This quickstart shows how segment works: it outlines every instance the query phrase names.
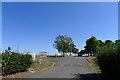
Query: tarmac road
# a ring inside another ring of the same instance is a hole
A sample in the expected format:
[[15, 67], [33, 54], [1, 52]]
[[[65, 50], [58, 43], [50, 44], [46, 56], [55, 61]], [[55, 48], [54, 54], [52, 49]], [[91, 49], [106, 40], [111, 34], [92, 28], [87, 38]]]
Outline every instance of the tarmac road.
[[57, 59], [49, 59], [47, 60], [54, 61], [56, 63], [55, 66], [47, 70], [32, 74], [33, 75], [27, 76], [25, 77], [28, 78], [86, 78], [83, 80], [97, 80], [92, 78], [94, 77], [90, 75], [94, 75], [95, 76], [93, 71], [92, 70], [89, 66], [87, 62], [86, 57], [69, 57], [71, 58]]

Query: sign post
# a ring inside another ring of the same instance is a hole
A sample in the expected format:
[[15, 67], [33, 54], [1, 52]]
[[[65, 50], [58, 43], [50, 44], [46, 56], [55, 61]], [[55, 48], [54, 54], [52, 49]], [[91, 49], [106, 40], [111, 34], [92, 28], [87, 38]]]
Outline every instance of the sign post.
[[42, 58], [46, 58], [47, 56], [47, 52], [40, 52], [40, 58], [38, 60], [39, 64], [42, 64]]

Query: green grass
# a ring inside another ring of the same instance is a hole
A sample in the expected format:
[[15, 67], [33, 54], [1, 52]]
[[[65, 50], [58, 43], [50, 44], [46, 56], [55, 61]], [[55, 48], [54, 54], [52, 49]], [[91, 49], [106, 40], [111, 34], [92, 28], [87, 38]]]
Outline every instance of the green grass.
[[66, 57], [60, 56], [49, 56], [46, 58], [50, 59], [48, 58], [68, 58], [72, 56], [64, 56]]
[[96, 61], [96, 57], [88, 57], [87, 60], [88, 58], [88, 62], [89, 64], [96, 73], [101, 73], [100, 67], [99, 66]]
[[36, 58], [39, 58], [41, 56], [39, 55], [35, 55]]
[[36, 58], [48, 59], [57, 58], [67, 58], [72, 56], [64, 56], [66, 57], [61, 56], [49, 55], [46, 57], [41, 57], [38, 55], [36, 55]]
[[53, 65], [53, 62], [44, 60], [42, 60], [42, 64], [40, 64], [36, 61], [32, 64], [30, 68], [31, 68], [35, 71], [39, 71], [43, 69], [43, 68], [47, 68]]
[[[43, 59], [42, 64], [40, 64], [36, 61], [33, 61], [35, 62], [31, 65], [30, 69], [31, 68], [36, 72], [43, 70], [45, 70], [49, 67], [53, 65], [53, 62], [48, 61], [44, 60]], [[32, 74], [31, 72], [27, 71], [23, 72], [22, 72], [14, 74], [4, 76], [3, 78], [23, 78], [25, 76]]]

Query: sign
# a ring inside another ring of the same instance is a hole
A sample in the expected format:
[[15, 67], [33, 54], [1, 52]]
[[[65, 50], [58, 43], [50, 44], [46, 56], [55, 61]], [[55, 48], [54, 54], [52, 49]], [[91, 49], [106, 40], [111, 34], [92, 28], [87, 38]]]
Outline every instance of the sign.
[[42, 64], [42, 59], [38, 59], [38, 63], [41, 64]]
[[47, 57], [47, 52], [40, 52], [40, 57]]
[[27, 54], [31, 55], [33, 60], [35, 61], [35, 53], [25, 53], [23, 54]]

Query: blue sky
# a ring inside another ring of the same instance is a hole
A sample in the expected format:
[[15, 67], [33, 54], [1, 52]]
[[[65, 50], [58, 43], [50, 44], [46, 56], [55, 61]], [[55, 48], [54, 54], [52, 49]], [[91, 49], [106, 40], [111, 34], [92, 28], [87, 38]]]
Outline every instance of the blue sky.
[[90, 2], [85, 2], [87, 3], [81, 2], [77, 3], [73, 2], [66, 2], [68, 3], [63, 2], [59, 3], [55, 2], [50, 2], [46, 3], [42, 2], [36, 3], [30, 2], [32, 3], [18, 2], [20, 3], [13, 2], [15, 3], [10, 2], [12, 3], [3, 3], [2, 5], [3, 11], [3, 31], [3, 37], [2, 35], [3, 43], [3, 49], [5, 49], [9, 46], [11, 46], [15, 51], [17, 48], [19, 42], [19, 49], [21, 52], [28, 51], [34, 52], [37, 54], [42, 51], [46, 51], [50, 53], [48, 54], [53, 54], [57, 53], [57, 50], [53, 48], [54, 41], [56, 36], [60, 34], [61, 35], [66, 35], [72, 38], [74, 42], [80, 50], [84, 47], [86, 39], [91, 38], [89, 37], [94, 36], [104, 41], [109, 39], [114, 41], [114, 40], [118, 39], [118, 7], [117, 2]]
[[0, 48], [2, 48], [2, 2], [0, 2]]

